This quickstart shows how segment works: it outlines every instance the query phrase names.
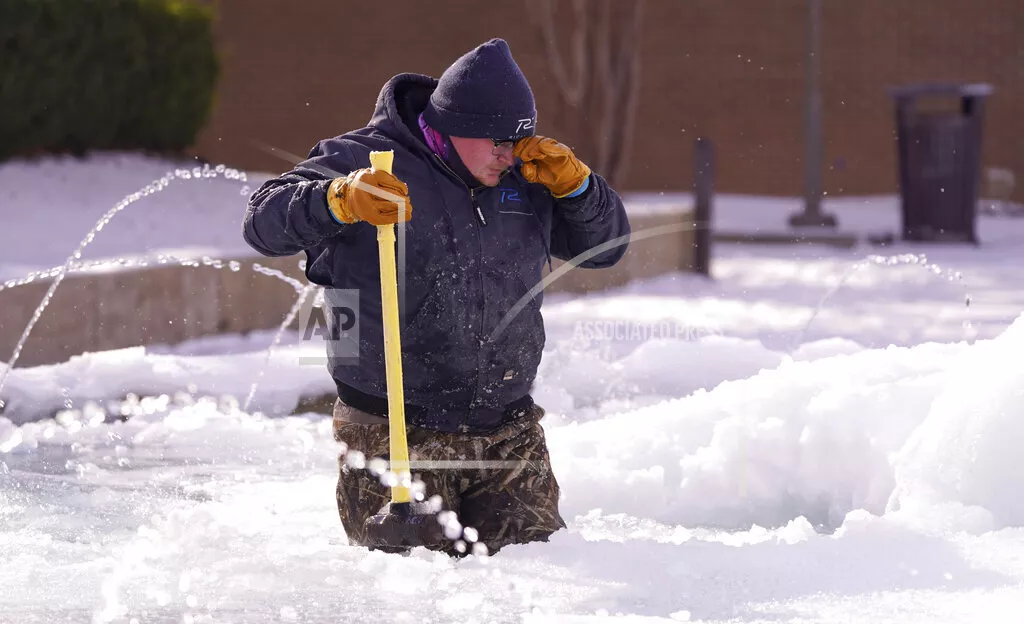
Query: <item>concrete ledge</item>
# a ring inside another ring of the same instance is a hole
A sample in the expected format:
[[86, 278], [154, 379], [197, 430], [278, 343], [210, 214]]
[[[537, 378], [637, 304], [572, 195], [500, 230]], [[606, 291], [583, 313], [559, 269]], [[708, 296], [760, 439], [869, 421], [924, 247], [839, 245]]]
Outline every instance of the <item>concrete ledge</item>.
[[713, 233], [713, 241], [717, 243], [775, 244], [782, 245], [805, 244], [815, 244], [843, 248], [853, 248], [860, 242], [860, 237], [854, 233], [832, 232], [825, 231], [817, 232], [803, 232], [795, 230], [793, 231], [783, 231], [727, 232], [717, 231]]
[[[675, 211], [665, 210], [650, 214], [630, 215], [631, 240], [624, 256], [615, 266], [604, 269], [573, 268], [547, 286], [544, 292], [557, 292], [580, 293], [599, 291], [622, 286], [634, 280], [648, 278], [667, 273], [694, 271], [696, 251], [693, 212], [688, 208], [681, 208]], [[566, 262], [553, 259], [553, 267], [556, 271]]]
[[[240, 258], [220, 258], [225, 268], [174, 264], [115, 268], [71, 273], [62, 281], [31, 334], [15, 366], [24, 367], [58, 363], [82, 353], [154, 344], [174, 344], [204, 336], [278, 328], [296, 301], [298, 293], [292, 285], [254, 270], [255, 263], [278, 271], [304, 284], [308, 283], [299, 267], [302, 254], [283, 258], [248, 257]], [[574, 269], [549, 285], [548, 292], [587, 292], [621, 286], [634, 279], [691, 269], [694, 255], [691, 213], [680, 211], [630, 217], [634, 235], [649, 231], [676, 230], [632, 242], [623, 258], [615, 267], [600, 270]], [[41, 279], [22, 286], [0, 290], [0, 358], [8, 363], [17, 343], [53, 280]], [[239, 271], [226, 268], [231, 261], [238, 261]]]
[[[22, 367], [58, 363], [82, 353], [150, 344], [176, 344], [189, 339], [221, 333], [244, 333], [252, 330], [276, 327], [283, 321], [296, 299], [295, 289], [284, 281], [257, 273], [252, 266], [257, 263], [305, 282], [296, 257], [284, 258], [246, 258], [224, 259], [225, 268], [171, 265], [112, 269], [69, 274], [57, 288], [51, 301], [31, 333], [16, 364]], [[53, 282], [51, 278], [0, 291], [0, 353], [5, 363], [9, 360], [21, 335]], [[233, 271], [225, 266], [231, 259], [239, 262], [239, 271]]]

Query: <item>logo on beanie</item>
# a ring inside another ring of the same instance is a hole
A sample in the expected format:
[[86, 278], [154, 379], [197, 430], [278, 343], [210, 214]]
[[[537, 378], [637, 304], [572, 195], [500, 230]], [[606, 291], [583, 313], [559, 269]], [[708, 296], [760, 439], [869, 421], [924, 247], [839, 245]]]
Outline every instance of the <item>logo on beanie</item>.
[[532, 130], [534, 126], [535, 122], [535, 118], [525, 118], [518, 120], [518, 125], [515, 134], [518, 135], [524, 132]]

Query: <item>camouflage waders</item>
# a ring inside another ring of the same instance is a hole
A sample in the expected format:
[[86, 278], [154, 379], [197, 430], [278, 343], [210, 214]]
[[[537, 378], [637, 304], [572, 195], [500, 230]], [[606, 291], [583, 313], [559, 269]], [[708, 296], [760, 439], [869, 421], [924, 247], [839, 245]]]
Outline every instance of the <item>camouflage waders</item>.
[[[462, 526], [477, 529], [479, 542], [485, 544], [491, 554], [510, 544], [543, 541], [565, 524], [558, 511], [559, 487], [553, 474], [540, 420], [545, 410], [535, 405], [523, 416], [484, 436], [437, 432], [411, 426], [407, 426], [407, 439], [414, 483], [420, 479], [424, 485], [424, 501], [439, 494], [442, 509], [455, 511]], [[351, 544], [361, 546], [365, 542], [364, 522], [390, 500], [390, 490], [367, 468], [350, 468], [343, 452], [339, 457], [339, 478], [337, 486], [337, 503], [341, 521]], [[389, 459], [388, 423], [384, 419], [362, 412], [338, 401], [334, 409], [334, 437], [351, 451], [361, 451], [368, 462], [375, 457]], [[453, 556], [461, 556], [452, 540], [442, 550]], [[429, 462], [419, 469], [416, 462]]]

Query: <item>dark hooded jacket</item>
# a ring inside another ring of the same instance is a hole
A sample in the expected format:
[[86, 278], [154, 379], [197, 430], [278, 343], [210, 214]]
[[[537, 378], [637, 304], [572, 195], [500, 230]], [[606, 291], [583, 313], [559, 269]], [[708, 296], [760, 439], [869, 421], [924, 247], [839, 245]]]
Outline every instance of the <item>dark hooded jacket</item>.
[[629, 225], [621, 199], [598, 174], [592, 173], [586, 191], [577, 197], [556, 200], [544, 186], [524, 181], [516, 161], [496, 187], [486, 187], [463, 175], [429, 149], [416, 122], [438, 80], [418, 74], [399, 74], [384, 85], [368, 126], [318, 143], [305, 160], [286, 173], [263, 184], [251, 195], [244, 219], [244, 238], [251, 247], [268, 257], [306, 253], [306, 278], [325, 287], [329, 303], [333, 292], [354, 294], [358, 301], [358, 348], [351, 344], [347, 353], [328, 345], [328, 367], [343, 401], [372, 414], [387, 415], [379, 257], [376, 227], [368, 223], [340, 224], [327, 207], [326, 192], [331, 179], [370, 165], [369, 151], [394, 150], [393, 173], [410, 187], [411, 219], [398, 227], [400, 245], [404, 239], [404, 256], [399, 252], [400, 335], [406, 420], [409, 424], [450, 432], [485, 432], [501, 425], [532, 404], [530, 393], [546, 338], [541, 313], [542, 291], [531, 297], [527, 294], [542, 281], [544, 267], [554, 257], [567, 260], [621, 236], [623, 243], [589, 256], [579, 267], [598, 268], [613, 266], [625, 252]]

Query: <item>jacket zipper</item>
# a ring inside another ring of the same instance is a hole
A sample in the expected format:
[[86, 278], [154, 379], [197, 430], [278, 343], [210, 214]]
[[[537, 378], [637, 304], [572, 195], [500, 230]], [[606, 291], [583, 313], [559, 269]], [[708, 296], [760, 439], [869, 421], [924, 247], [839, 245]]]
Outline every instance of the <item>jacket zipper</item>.
[[[435, 157], [441, 165], [466, 187], [469, 193], [474, 212], [481, 226], [487, 226], [487, 221], [475, 194], [477, 190], [484, 188], [483, 186], [471, 187], [440, 157], [434, 154]], [[478, 353], [477, 375], [470, 407], [474, 407], [478, 403], [481, 377], [484, 368], [483, 355], [483, 342], [482, 338], [477, 338], [480, 349]], [[468, 424], [468, 412], [463, 415], [458, 430], [463, 433], [467, 433], [469, 429]], [[484, 281], [481, 266], [478, 270], [481, 288], [481, 297], [484, 298]], [[478, 330], [482, 337], [483, 316], [482, 312]], [[483, 311], [486, 301], [482, 301], [481, 311]], [[482, 263], [482, 249], [481, 251], [481, 265]]]
[[[436, 160], [449, 172], [466, 187], [469, 192], [473, 208], [478, 220], [482, 226], [487, 226], [487, 221], [475, 195], [476, 191], [483, 189], [483, 185], [475, 187], [471, 187], [441, 158], [437, 154], [433, 154]], [[509, 174], [507, 169], [499, 179], [499, 181]]]
[[482, 226], [486, 226], [487, 222], [484, 216], [481, 208], [475, 195], [475, 189], [470, 189], [470, 195], [473, 207], [477, 217]]
[[484, 216], [481, 208], [475, 196], [475, 192], [485, 187], [481, 186], [471, 187], [440, 157], [434, 154], [434, 156], [440, 164], [458, 180], [469, 192], [473, 208], [478, 220], [484, 226], [488, 225]]

